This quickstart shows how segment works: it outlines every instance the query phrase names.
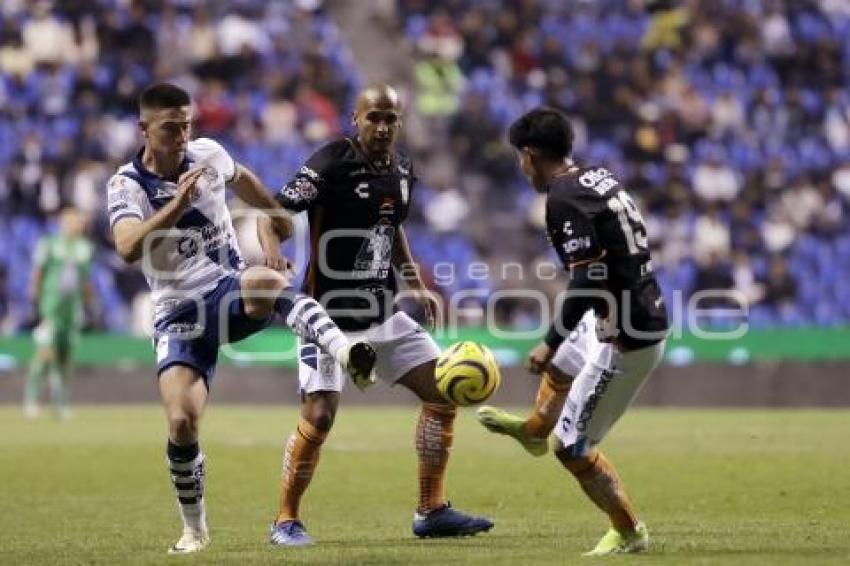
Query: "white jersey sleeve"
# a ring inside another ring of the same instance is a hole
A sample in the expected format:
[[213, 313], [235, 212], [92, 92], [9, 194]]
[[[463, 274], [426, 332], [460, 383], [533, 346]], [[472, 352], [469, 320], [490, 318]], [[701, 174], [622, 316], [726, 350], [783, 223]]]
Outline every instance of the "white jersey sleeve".
[[217, 170], [223, 178], [225, 183], [229, 183], [235, 178], [236, 172], [236, 164], [233, 158], [221, 144], [209, 138], [199, 138], [192, 141], [192, 154], [198, 164], [205, 166], [209, 166]]
[[128, 217], [138, 218], [143, 221], [146, 217], [145, 210], [149, 208], [147, 196], [137, 182], [127, 176], [117, 173], [110, 178], [107, 184], [107, 203], [110, 228], [119, 220]]

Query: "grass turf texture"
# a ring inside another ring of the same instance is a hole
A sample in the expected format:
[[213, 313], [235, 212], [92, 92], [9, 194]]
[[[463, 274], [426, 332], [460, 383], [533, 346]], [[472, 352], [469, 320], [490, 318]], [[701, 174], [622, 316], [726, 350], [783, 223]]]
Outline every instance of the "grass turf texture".
[[[518, 564], [595, 563], [577, 555], [591, 548], [607, 527], [605, 521], [551, 456], [533, 460], [509, 439], [489, 435], [475, 422], [472, 410], [461, 410], [449, 475], [449, 495], [458, 508], [492, 517], [498, 523], [492, 532], [474, 538], [420, 541], [409, 533], [417, 489], [412, 439], [416, 412], [415, 408], [342, 409], [305, 502], [303, 518], [319, 545], [304, 549], [272, 548], [267, 542], [267, 527], [276, 509], [282, 442], [297, 420], [295, 409], [211, 406], [202, 426], [202, 445], [208, 457], [207, 503], [213, 541], [208, 550], [196, 556], [168, 557], [164, 552], [179, 536], [179, 524], [164, 462], [164, 419], [158, 407], [77, 408], [74, 420], [62, 424], [47, 416], [33, 423], [23, 420], [17, 407], [0, 407], [0, 564], [156, 564], [166, 563], [435, 564], [439, 563]], [[650, 554], [626, 559], [642, 564], [755, 564], [846, 563], [850, 553], [846, 510], [850, 495], [850, 420], [846, 411], [713, 411], [635, 410], [628, 414], [605, 443], [607, 455], [616, 463], [654, 539]]]

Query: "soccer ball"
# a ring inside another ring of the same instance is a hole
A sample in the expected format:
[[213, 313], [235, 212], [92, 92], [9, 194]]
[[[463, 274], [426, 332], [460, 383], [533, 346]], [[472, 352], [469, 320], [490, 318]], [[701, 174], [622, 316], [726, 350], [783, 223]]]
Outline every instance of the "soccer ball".
[[465, 341], [454, 344], [444, 351], [437, 361], [435, 374], [437, 387], [443, 397], [448, 401], [458, 406], [467, 406], [481, 403], [490, 397], [500, 384], [500, 371], [492, 352], [486, 347], [475, 342]]

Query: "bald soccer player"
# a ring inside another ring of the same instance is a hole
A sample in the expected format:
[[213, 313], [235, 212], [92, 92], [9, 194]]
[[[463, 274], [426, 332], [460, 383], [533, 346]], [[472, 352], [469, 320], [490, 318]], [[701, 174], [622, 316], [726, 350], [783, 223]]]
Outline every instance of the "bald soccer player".
[[[368, 379], [353, 382], [363, 391], [379, 377], [390, 385], [401, 384], [416, 394], [422, 402], [415, 439], [418, 467], [419, 502], [414, 515], [413, 532], [417, 537], [446, 537], [472, 535], [493, 528], [490, 520], [464, 514], [449, 506], [445, 493], [444, 480], [453, 434], [455, 407], [442, 398], [435, 386], [434, 369], [440, 350], [429, 334], [406, 314], [393, 308], [397, 286], [395, 269], [406, 276], [411, 289], [424, 289], [418, 273], [409, 267], [414, 264], [402, 224], [408, 214], [415, 178], [408, 158], [393, 151], [402, 117], [398, 93], [386, 84], [366, 88], [359, 94], [352, 120], [357, 135], [331, 142], [314, 153], [291, 181], [275, 197], [284, 208], [294, 213], [307, 211], [311, 237], [311, 254], [303, 291], [323, 304], [334, 322], [353, 339], [366, 340], [376, 351], [375, 373]], [[279, 514], [271, 528], [271, 544], [283, 546], [297, 546], [313, 544], [299, 516], [300, 502], [316, 468], [321, 448], [332, 427], [345, 379], [338, 363], [309, 343], [299, 344], [299, 382], [302, 404], [300, 421], [287, 442], [284, 453]], [[424, 304], [428, 325], [434, 324], [432, 310]]]

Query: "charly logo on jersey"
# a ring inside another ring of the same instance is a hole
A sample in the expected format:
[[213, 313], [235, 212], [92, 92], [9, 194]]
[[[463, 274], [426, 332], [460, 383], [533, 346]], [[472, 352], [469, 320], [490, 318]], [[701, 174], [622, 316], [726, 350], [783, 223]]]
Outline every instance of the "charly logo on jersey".
[[619, 183], [613, 178], [612, 173], [604, 167], [600, 167], [595, 169], [587, 171], [580, 175], [578, 181], [583, 187], [590, 188], [597, 192], [598, 194], [603, 195]]
[[362, 199], [366, 199], [370, 197], [369, 188], [369, 184], [366, 182], [361, 182], [356, 186], [355, 190], [355, 194]]

